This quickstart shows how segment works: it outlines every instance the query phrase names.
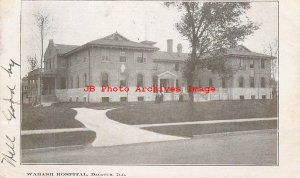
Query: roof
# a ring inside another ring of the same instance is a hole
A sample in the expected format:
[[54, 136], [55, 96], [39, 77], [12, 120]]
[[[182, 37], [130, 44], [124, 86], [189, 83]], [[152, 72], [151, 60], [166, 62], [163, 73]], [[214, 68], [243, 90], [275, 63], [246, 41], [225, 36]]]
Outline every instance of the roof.
[[73, 45], [69, 45], [59, 44], [55, 44], [55, 48], [58, 50], [58, 54], [64, 54], [78, 47], [79, 46]]
[[226, 50], [225, 54], [222, 55], [228, 56], [232, 56], [249, 57], [255, 57], [264, 58], [275, 59], [276, 57], [263, 54], [250, 51], [249, 49], [242, 45], [240, 45], [234, 48], [232, 48], [226, 49]]
[[153, 50], [155, 51], [159, 49], [160, 48], [154, 47], [152, 46], [147, 44], [131, 41], [126, 38], [118, 33], [119, 32], [116, 32], [112, 34], [107, 36], [106, 37], [91, 41], [81, 46], [74, 46], [76, 47], [72, 49], [65, 53], [65, 55], [68, 55], [79, 50], [84, 48], [88, 46], [101, 46], [108, 47], [127, 48], [138, 48], [142, 49]]
[[134, 42], [129, 40], [121, 35], [117, 32], [113, 34], [102, 38], [86, 43], [89, 44], [101, 45], [108, 46], [112, 46], [127, 47], [144, 48], [155, 49], [155, 50], [159, 48], [153, 47], [153, 46], [142, 43]]
[[155, 62], [156, 61], [166, 62], [179, 61], [184, 61], [188, 58], [188, 54], [186, 53], [181, 53], [181, 55], [177, 55], [179, 54], [176, 52], [168, 53], [170, 52], [158, 51], [157, 51], [152, 54], [152, 57]]

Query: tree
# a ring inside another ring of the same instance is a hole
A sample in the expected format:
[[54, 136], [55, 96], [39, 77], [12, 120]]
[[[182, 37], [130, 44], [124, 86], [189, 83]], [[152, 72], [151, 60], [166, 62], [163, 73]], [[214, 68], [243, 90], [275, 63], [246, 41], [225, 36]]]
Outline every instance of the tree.
[[37, 68], [38, 60], [36, 57], [36, 54], [33, 58], [33, 56], [27, 56], [27, 60], [29, 65], [30, 65], [30, 69], [31, 71]]
[[230, 68], [226, 67], [226, 61], [222, 58], [222, 54], [226, 48], [234, 47], [247, 36], [251, 34], [260, 27], [259, 25], [249, 20], [245, 13], [251, 8], [250, 3], [242, 2], [237, 3], [205, 2], [168, 2], [164, 3], [167, 7], [175, 7], [182, 14], [180, 22], [176, 23], [176, 27], [179, 32], [185, 39], [189, 41], [191, 50], [189, 57], [186, 61], [185, 67], [183, 72], [189, 86], [193, 84], [196, 70], [206, 68], [223, 75], [231, 73]]
[[277, 80], [278, 80], [277, 76], [278, 68], [278, 40], [276, 39], [271, 42], [269, 42], [266, 46], [263, 51], [264, 53], [273, 57], [277, 57], [276, 58], [272, 60], [271, 65], [271, 78], [276, 81]]
[[40, 82], [40, 91], [39, 98], [41, 104], [42, 88], [42, 71], [43, 65], [44, 47], [44, 40], [50, 27], [49, 20], [49, 14], [46, 13], [42, 11], [38, 11], [37, 13], [33, 14], [33, 15], [35, 19], [35, 23], [38, 29], [40, 34], [41, 50], [40, 67], [40, 76], [39, 74]]

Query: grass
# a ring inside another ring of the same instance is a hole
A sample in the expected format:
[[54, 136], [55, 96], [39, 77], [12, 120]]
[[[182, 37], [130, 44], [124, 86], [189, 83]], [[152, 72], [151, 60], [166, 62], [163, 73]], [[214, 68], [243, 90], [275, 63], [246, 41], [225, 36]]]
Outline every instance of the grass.
[[272, 100], [237, 100], [235, 101], [216, 101], [195, 103], [185, 102], [166, 102], [158, 104], [150, 103], [139, 104], [132, 106], [126, 106], [113, 110], [107, 112], [107, 116], [111, 119], [120, 122], [128, 124], [148, 124], [165, 123], [182, 122], [195, 121], [216, 120], [231, 119], [254, 118], [258, 118], [277, 117], [277, 104]]
[[68, 146], [77, 145], [86, 145], [91, 143], [96, 137], [96, 133], [92, 131], [77, 131], [75, 132], [60, 133], [46, 134], [42, 134], [26, 135], [22, 135], [21, 144], [23, 149], [41, 148], [50, 147]]
[[277, 122], [276, 120], [272, 121], [251, 121], [236, 123], [229, 123], [207, 124], [199, 124], [177, 125], [169, 126], [147, 127], [142, 129], [144, 129], [155, 132], [168, 135], [187, 137], [191, 137], [195, 135], [209, 134], [216, 133], [231, 132], [238, 131], [257, 130], [272, 129], [276, 129], [277, 127]]
[[77, 112], [67, 107], [60, 106], [60, 107], [53, 106], [45, 107], [22, 106], [22, 130], [31, 130], [48, 129], [69, 128], [81, 128], [85, 126], [80, 122], [74, 119]]

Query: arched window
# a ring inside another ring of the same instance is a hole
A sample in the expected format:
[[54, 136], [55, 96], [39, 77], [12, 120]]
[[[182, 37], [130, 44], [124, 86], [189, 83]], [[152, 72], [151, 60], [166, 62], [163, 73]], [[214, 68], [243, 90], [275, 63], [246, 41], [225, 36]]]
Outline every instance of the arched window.
[[70, 78], [70, 83], [69, 88], [71, 88], [72, 90], [73, 86], [73, 77]]
[[84, 88], [87, 84], [87, 74], [85, 72], [84, 77]]
[[158, 77], [157, 76], [153, 76], [152, 80], [153, 86], [158, 86]]
[[143, 79], [143, 75], [142, 74], [138, 74], [137, 77], [137, 86], [143, 87], [143, 83], [144, 83]]
[[261, 77], [261, 88], [265, 88], [266, 86], [266, 82], [264, 77]]
[[213, 85], [213, 81], [210, 77], [209, 82], [209, 87], [212, 87]]
[[224, 77], [222, 77], [221, 81], [222, 79], [222, 88], [226, 88], [226, 81]]
[[239, 77], [239, 87], [243, 88], [244, 86], [244, 77]]
[[77, 74], [76, 87], [77, 88], [79, 88], [79, 76]]
[[101, 78], [101, 82], [102, 86], [104, 86], [107, 85], [105, 86], [109, 85], [108, 73], [107, 75], [107, 73], [103, 73]]

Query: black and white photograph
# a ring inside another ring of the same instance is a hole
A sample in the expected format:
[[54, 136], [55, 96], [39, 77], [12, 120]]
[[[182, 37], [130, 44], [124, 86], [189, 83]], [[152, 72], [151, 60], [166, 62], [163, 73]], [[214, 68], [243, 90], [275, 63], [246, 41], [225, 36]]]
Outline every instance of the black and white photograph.
[[21, 66], [21, 122], [20, 130], [21, 165], [113, 165], [134, 166], [193, 165], [197, 166], [210, 165], [230, 166], [234, 165], [261, 166], [278, 166], [279, 90], [279, 3], [275, 1], [259, 2], [175, 1], [171, 2], [155, 1], [22, 1], [21, 6], [20, 34]]

